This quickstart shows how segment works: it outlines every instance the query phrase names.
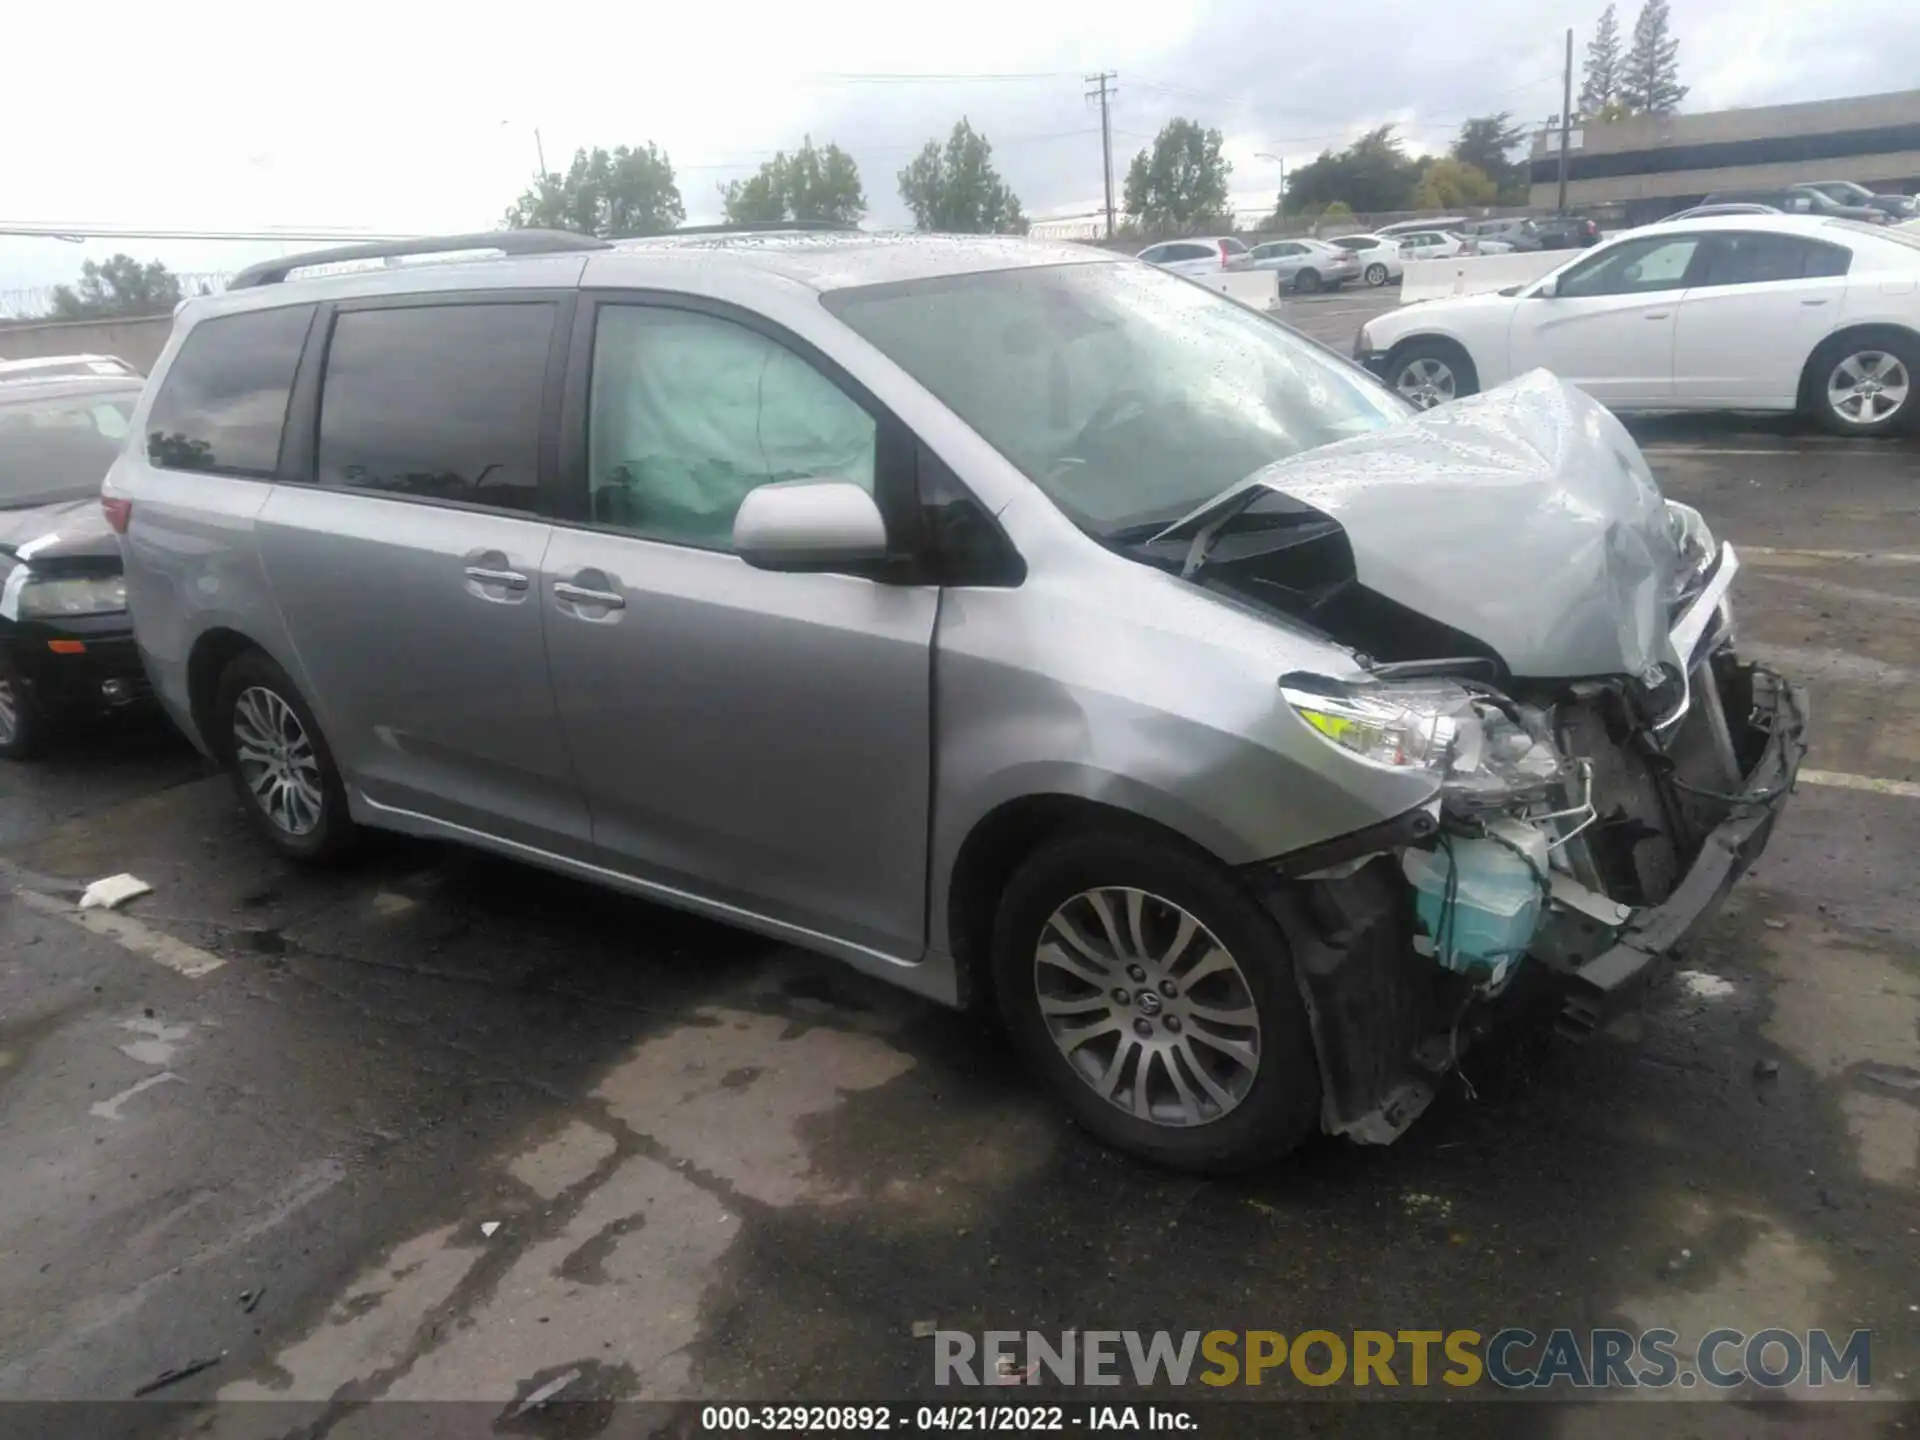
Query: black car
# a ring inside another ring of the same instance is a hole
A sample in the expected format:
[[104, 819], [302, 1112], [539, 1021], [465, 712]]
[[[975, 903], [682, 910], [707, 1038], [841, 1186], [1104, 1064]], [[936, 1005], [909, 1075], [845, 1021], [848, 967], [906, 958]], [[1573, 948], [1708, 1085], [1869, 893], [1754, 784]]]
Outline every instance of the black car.
[[1536, 219], [1533, 224], [1542, 249], [1551, 250], [1591, 247], [1601, 239], [1601, 229], [1597, 222], [1590, 217], [1575, 215], [1557, 215]]
[[1874, 192], [1853, 181], [1821, 181], [1796, 183], [1791, 189], [1816, 191], [1833, 201], [1842, 205], [1872, 209], [1887, 217], [1888, 223], [1897, 223], [1920, 215], [1920, 207], [1912, 196]]
[[1480, 240], [1492, 240], [1505, 243], [1517, 252], [1531, 252], [1544, 248], [1535, 220], [1527, 218], [1501, 218], [1474, 222], [1462, 228], [1459, 233], [1465, 238], [1478, 244]]
[[101, 509], [100, 486], [127, 433], [142, 382], [138, 376], [94, 373], [0, 380], [0, 757], [30, 757], [65, 722], [128, 708], [149, 694], [128, 619], [118, 541]]
[[1879, 210], [1866, 206], [1839, 203], [1822, 190], [1809, 186], [1790, 185], [1777, 188], [1718, 192], [1705, 196], [1702, 203], [1708, 205], [1731, 203], [1756, 203], [1768, 205], [1785, 213], [1849, 219], [1872, 224], [1885, 224], [1889, 217]]

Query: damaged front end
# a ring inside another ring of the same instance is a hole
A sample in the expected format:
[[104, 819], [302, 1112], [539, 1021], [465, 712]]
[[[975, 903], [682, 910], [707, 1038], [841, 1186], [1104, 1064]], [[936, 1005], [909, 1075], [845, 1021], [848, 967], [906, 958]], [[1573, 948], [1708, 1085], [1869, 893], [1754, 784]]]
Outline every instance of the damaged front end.
[[[1427, 769], [1440, 782], [1435, 799], [1414, 812], [1255, 868], [1252, 875], [1287, 934], [1321, 1058], [1326, 1128], [1367, 1142], [1391, 1141], [1426, 1107], [1436, 1080], [1504, 1007], [1546, 993], [1564, 1033], [1587, 1036], [1636, 995], [1702, 925], [1765, 845], [1805, 752], [1806, 703], [1798, 686], [1736, 654], [1728, 592], [1739, 562], [1690, 508], [1661, 501], [1632, 444], [1589, 415], [1582, 398], [1560, 402], [1628, 475], [1611, 500], [1575, 483], [1553, 493], [1539, 470], [1576, 468], [1585, 454], [1529, 444], [1533, 465], [1499, 461], [1547, 491], [1564, 569], [1586, 568], [1592, 583], [1536, 597], [1538, 614], [1508, 593], [1478, 608], [1457, 588], [1446, 606], [1410, 606], [1409, 563], [1379, 564], [1379, 535], [1351, 537], [1330, 465], [1298, 489], [1275, 478], [1171, 538], [1186, 547], [1185, 573], [1204, 584], [1313, 626], [1358, 654], [1360, 676], [1285, 675], [1279, 686], [1304, 725], [1358, 764]], [[1454, 498], [1466, 492], [1462, 422], [1456, 418], [1449, 474]], [[1556, 635], [1586, 652], [1566, 665], [1545, 641]], [[1535, 576], [1554, 565], [1552, 553], [1527, 557]], [[1539, 519], [1512, 514], [1505, 539]], [[1592, 674], [1592, 655], [1611, 657], [1608, 672]]]

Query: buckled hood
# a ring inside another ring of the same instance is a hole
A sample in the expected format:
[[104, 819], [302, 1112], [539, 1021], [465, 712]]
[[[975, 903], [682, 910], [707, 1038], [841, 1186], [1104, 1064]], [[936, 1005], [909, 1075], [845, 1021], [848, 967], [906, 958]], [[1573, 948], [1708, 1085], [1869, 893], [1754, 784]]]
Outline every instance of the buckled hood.
[[0, 555], [19, 556], [43, 563], [55, 559], [118, 557], [117, 539], [108, 526], [96, 495], [14, 510], [0, 510]]
[[[1220, 517], [1261, 510], [1249, 489], [1271, 490], [1338, 524], [1350, 548], [1353, 578], [1366, 590], [1483, 644], [1516, 676], [1546, 678], [1644, 673], [1670, 656], [1668, 599], [1681, 557], [1662, 495], [1634, 441], [1608, 411], [1578, 390], [1538, 370], [1500, 388], [1421, 413], [1408, 423], [1303, 453], [1263, 469], [1166, 533], [1195, 536]], [[1259, 563], [1258, 541], [1218, 547], [1235, 557], [1208, 561], [1208, 574]], [[1333, 639], [1358, 644], [1328, 623]]]

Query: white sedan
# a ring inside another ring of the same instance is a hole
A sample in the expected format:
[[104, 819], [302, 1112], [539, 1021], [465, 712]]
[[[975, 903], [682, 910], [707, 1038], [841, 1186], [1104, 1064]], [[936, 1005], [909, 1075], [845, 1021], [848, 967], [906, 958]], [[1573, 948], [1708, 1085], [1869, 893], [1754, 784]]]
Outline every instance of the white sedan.
[[1421, 408], [1495, 386], [1536, 367], [1551, 370], [1615, 410], [1806, 410], [1837, 433], [1860, 436], [1914, 429], [1920, 402], [1920, 236], [1842, 219], [1783, 215], [1736, 215], [1644, 226], [1580, 253], [1540, 280], [1492, 294], [1451, 297], [1409, 305], [1363, 326], [1355, 357]]
[[1357, 233], [1332, 237], [1325, 243], [1355, 253], [1361, 264], [1361, 276], [1367, 285], [1378, 287], [1403, 277], [1404, 262], [1401, 256], [1397, 237], [1371, 233]]

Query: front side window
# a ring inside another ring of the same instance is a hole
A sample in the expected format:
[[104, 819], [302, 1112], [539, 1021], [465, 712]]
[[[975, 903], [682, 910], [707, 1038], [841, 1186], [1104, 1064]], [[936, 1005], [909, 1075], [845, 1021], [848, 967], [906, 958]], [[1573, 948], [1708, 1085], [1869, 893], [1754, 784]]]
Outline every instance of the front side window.
[[593, 521], [650, 538], [705, 548], [730, 549], [733, 520], [747, 493], [768, 482], [807, 479], [849, 481], [873, 492], [877, 429], [873, 417], [813, 365], [772, 339], [740, 323], [700, 312], [648, 306], [606, 306], [599, 311], [595, 332], [588, 430], [589, 480]]
[[211, 318], [193, 326], [164, 376], [147, 420], [147, 458], [156, 467], [270, 479], [275, 471], [293, 379], [315, 306], [297, 305]]
[[550, 303], [478, 303], [348, 311], [338, 315], [328, 349], [321, 401], [316, 477], [321, 485], [524, 511], [539, 509], [538, 448], [542, 399], [555, 313]]
[[829, 292], [826, 307], [915, 378], [1089, 532], [1109, 538], [1138, 525], [1170, 523], [1262, 467], [1310, 449], [1399, 423], [1410, 413], [1394, 396], [1359, 372], [1242, 304], [1153, 270], [1107, 262], [1004, 270]]
[[1701, 240], [1700, 236], [1677, 236], [1626, 241], [1568, 271], [1557, 284], [1556, 294], [1570, 298], [1659, 292], [1681, 288]]
[[105, 397], [95, 394], [0, 403], [0, 510], [28, 507], [97, 493], [128, 432], [128, 421], [139, 396], [137, 389]]

